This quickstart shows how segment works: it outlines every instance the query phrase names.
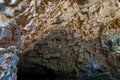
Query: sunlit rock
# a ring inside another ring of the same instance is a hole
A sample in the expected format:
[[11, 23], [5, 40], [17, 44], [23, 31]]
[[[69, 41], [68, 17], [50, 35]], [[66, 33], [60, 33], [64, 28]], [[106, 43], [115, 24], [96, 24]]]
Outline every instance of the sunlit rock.
[[[20, 38], [21, 33], [17, 27], [18, 26], [12, 23], [11, 24], [9, 23], [4, 22], [0, 22], [0, 79], [3, 80], [17, 80], [17, 74], [16, 76], [17, 70], [16, 66], [19, 59], [16, 53], [17, 53], [18, 49], [17, 49], [19, 45], [16, 44], [21, 40], [19, 40]], [[14, 31], [14, 35], [13, 33]], [[15, 37], [16, 36], [18, 37]]]
[[[86, 79], [96, 79], [96, 76], [98, 76], [103, 80], [104, 80], [101, 74], [98, 75], [99, 71], [106, 76], [115, 76], [111, 75], [105, 73], [107, 72], [111, 74], [115, 71], [119, 73], [119, 54], [115, 54], [120, 52], [119, 41], [119, 35], [115, 37], [115, 35], [120, 32], [119, 25], [120, 25], [119, 18], [119, 11], [120, 13], [119, 6], [119, 1], [109, 0], [56, 0], [58, 1], [52, 0], [0, 0], [0, 38], [1, 66], [7, 73], [0, 69], [1, 79], [5, 78], [10, 79], [16, 79], [16, 77], [12, 78], [17, 75], [15, 69], [18, 58], [15, 53], [23, 53], [18, 66], [20, 71], [23, 73], [26, 72], [31, 73], [36, 73], [38, 74], [44, 70], [43, 68], [48, 69], [57, 73], [73, 74], [84, 73], [83, 77], [87, 76], [90, 77]], [[7, 65], [14, 65], [13, 70]], [[5, 58], [8, 62], [3, 59]], [[113, 35], [114, 37], [109, 37]], [[11, 76], [12, 73], [12, 77]]]

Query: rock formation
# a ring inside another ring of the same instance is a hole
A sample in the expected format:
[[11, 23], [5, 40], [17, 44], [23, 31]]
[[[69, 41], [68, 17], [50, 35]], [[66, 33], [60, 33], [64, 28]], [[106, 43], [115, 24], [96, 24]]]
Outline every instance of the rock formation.
[[[120, 40], [119, 36], [120, 28], [119, 29], [120, 23], [120, 1], [118, 0], [56, 0], [19, 0], [13, 4], [5, 0], [5, 2], [1, 2], [0, 11], [2, 11], [1, 16], [1, 20], [9, 23], [13, 22], [17, 24], [22, 32], [21, 43], [20, 48], [19, 46], [20, 52], [19, 50], [18, 55], [20, 58], [18, 66], [18, 70], [22, 73], [28, 73], [37, 75], [38, 74], [46, 74], [47, 70], [56, 74], [74, 75], [79, 79], [77, 80], [85, 78], [83, 79], [87, 80], [89, 79], [106, 80], [115, 80], [120, 79], [119, 77], [120, 71], [120, 66], [119, 62], [120, 58], [120, 47], [119, 49], [120, 44], [119, 40]], [[9, 15], [7, 11], [11, 11], [9, 13]]]

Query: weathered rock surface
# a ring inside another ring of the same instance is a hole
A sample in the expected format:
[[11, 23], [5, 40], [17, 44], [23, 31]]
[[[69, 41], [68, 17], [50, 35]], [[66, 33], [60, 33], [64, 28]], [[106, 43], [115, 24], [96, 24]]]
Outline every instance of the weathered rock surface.
[[[92, 79], [97, 78], [98, 78], [101, 80], [105, 79], [107, 80], [112, 80], [116, 78], [117, 80], [118, 76], [114, 76], [118, 73], [119, 75], [119, 57], [120, 55], [111, 51], [103, 50], [102, 49], [100, 41], [100, 38], [97, 38], [93, 40], [92, 39], [84, 40], [83, 40], [79, 37], [80, 38], [74, 36], [76, 32], [77, 31], [71, 31], [63, 29], [56, 29], [56, 30], [52, 32], [45, 38], [37, 42], [32, 50], [28, 50], [26, 53], [21, 56], [21, 59], [18, 66], [20, 72], [24, 72], [34, 74], [47, 74], [47, 70], [51, 72], [55, 72], [57, 74], [66, 74], [68, 75], [75, 74], [79, 76], [79, 79], [85, 76], [92, 77]], [[107, 76], [107, 79], [106, 78], [105, 76]]]
[[[120, 30], [119, 25], [120, 27], [120, 4], [119, 0], [57, 0], [59, 1], [51, 0], [23, 0], [19, 2], [14, 6], [9, 5], [8, 3], [6, 8], [10, 9], [15, 13], [13, 14], [9, 14], [5, 11], [3, 11], [3, 13], [8, 14], [7, 17], [2, 14], [1, 13], [2, 17], [0, 20], [8, 22], [12, 21], [14, 22], [18, 25], [22, 32], [22, 43], [20, 47], [22, 54], [20, 57], [20, 60], [18, 66], [18, 71], [22, 73], [28, 73], [37, 75], [38, 74], [47, 74], [48, 70], [50, 74], [54, 73], [59, 74], [74, 74], [76, 75], [78, 79], [86, 78], [86, 80], [92, 78], [90, 79], [105, 80], [119, 80], [120, 68], [120, 62], [119, 64], [120, 56], [119, 52], [120, 48], [119, 35]], [[9, 19], [4, 19], [2, 18], [7, 18]], [[20, 55], [20, 53], [17, 54]]]
[[[32, 20], [34, 19], [37, 21], [33, 21], [36, 27], [36, 30], [31, 31], [31, 34], [27, 35], [23, 46], [28, 46], [26, 51], [25, 52], [21, 57], [21, 59], [18, 66], [19, 67], [19, 71], [23, 72], [37, 74], [44, 73], [48, 72], [43, 69], [45, 68], [59, 74], [63, 73], [68, 75], [70, 74], [74, 74], [76, 75], [78, 79], [86, 78], [87, 79], [108, 80], [115, 80], [120, 79], [118, 75], [119, 75], [120, 68], [119, 59], [120, 55], [119, 54], [119, 36], [115, 36], [120, 33], [119, 32], [119, 24], [120, 26], [119, 17], [119, 3], [117, 0], [116, 2], [112, 1], [107, 1], [85, 0], [87, 2], [82, 2], [82, 3], [78, 0], [77, 3], [73, 0], [68, 1], [51, 2], [58, 5], [52, 5], [50, 1], [50, 3], [46, 1], [42, 1], [41, 5], [42, 4], [51, 6], [52, 7], [47, 9], [50, 9], [46, 11], [46, 7], [44, 6], [45, 7], [40, 9], [43, 9], [43, 13], [42, 11], [36, 11], [36, 18], [38, 14], [42, 14], [37, 18], [30, 19]], [[26, 43], [28, 39], [32, 39]], [[115, 10], [116, 12], [113, 11]], [[23, 28], [26, 29], [28, 28]]]

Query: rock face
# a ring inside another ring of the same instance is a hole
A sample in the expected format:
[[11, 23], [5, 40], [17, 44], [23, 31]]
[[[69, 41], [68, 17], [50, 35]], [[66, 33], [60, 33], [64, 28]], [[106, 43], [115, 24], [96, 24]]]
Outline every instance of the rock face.
[[[19, 66], [19, 70], [23, 70], [22, 71], [27, 73], [31, 72], [35, 74], [38, 73], [38, 74], [47, 72], [44, 69], [44, 67], [55, 72], [57, 74], [63, 73], [66, 74], [76, 74], [77, 78], [80, 79], [84, 78], [89, 79], [97, 79], [97, 78], [101, 80], [105, 79], [110, 80], [115, 79], [119, 79], [119, 55], [119, 26], [119, 17], [118, 11], [115, 12], [113, 16], [107, 13], [112, 13], [112, 10], [116, 9], [116, 11], [118, 7], [113, 4], [115, 4], [114, 0], [113, 2], [102, 1], [104, 2], [89, 1], [85, 0], [87, 2], [80, 3], [80, 1], [78, 0], [77, 3], [73, 1], [73, 3], [71, 3], [72, 0], [71, 1], [55, 2], [57, 8], [53, 8], [53, 10], [48, 11], [48, 14], [44, 14], [44, 12], [39, 12], [43, 15], [37, 20], [41, 20], [38, 28], [36, 28], [40, 31], [33, 32], [31, 35], [35, 36], [33, 35], [39, 34], [38, 39], [32, 49], [30, 49], [23, 54], [21, 58], [21, 60], [18, 66]], [[47, 5], [51, 4], [49, 2], [45, 4]], [[37, 68], [36, 72], [33, 71]], [[30, 69], [27, 72], [26, 69]], [[109, 11], [105, 13], [104, 12], [104, 11]], [[110, 7], [105, 7], [105, 6], [109, 6]], [[114, 8], [112, 7], [110, 6], [114, 6]], [[53, 7], [52, 4], [51, 7]], [[32, 36], [31, 39], [33, 39]]]
[[[14, 6], [10, 4], [14, 3], [14, 1], [9, 4], [9, 2], [1, 2], [2, 6], [0, 6], [0, 11], [2, 11], [1, 15], [2, 15], [1, 20], [9, 23], [12, 22], [16, 23], [18, 25], [22, 32], [21, 44], [19, 48], [22, 51], [18, 52], [18, 56], [20, 56], [20, 60], [18, 66], [18, 70], [20, 73], [33, 74], [37, 75], [38, 74], [50, 74], [54, 74], [54, 73], [58, 74], [75, 75], [78, 80], [80, 79], [91, 80], [89, 79], [95, 80], [93, 79], [102, 80], [115, 80], [120, 79], [118, 75], [120, 74], [120, 65], [119, 63], [120, 53], [119, 49], [120, 45], [119, 40], [120, 40], [119, 36], [120, 28], [119, 29], [120, 23], [120, 2], [117, 0], [61, 0], [63, 1], [59, 0], [58, 1], [54, 0], [24, 0], [20, 1], [18, 0], [18, 2], [15, 2]], [[9, 9], [11, 13], [12, 14], [8, 14]], [[7, 8], [4, 11], [3, 8]], [[22, 55], [19, 53], [22, 52]], [[3, 15], [4, 12], [5, 15]]]
[[[101, 80], [106, 79], [105, 75], [107, 78], [109, 80], [117, 79], [119, 77], [114, 75], [118, 74], [117, 75], [119, 74], [119, 54], [115, 53], [111, 51], [103, 50], [101, 50], [102, 48], [100, 44], [102, 43], [98, 43], [100, 38], [92, 40], [91, 39], [87, 41], [85, 40], [81, 40], [81, 38], [76, 38], [75, 35], [76, 31], [70, 31], [63, 29], [56, 29], [56, 30], [52, 32], [45, 38], [37, 42], [32, 50], [27, 51], [26, 53], [21, 56], [21, 59], [18, 66], [19, 70], [19, 71], [34, 74], [47, 74], [47, 70], [51, 72], [55, 72], [57, 74], [68, 74], [66, 75], [76, 74], [80, 80], [81, 79], [88, 75], [88, 80], [89, 78], [94, 79], [98, 78]], [[46, 70], [43, 69], [47, 68], [46, 69]]]

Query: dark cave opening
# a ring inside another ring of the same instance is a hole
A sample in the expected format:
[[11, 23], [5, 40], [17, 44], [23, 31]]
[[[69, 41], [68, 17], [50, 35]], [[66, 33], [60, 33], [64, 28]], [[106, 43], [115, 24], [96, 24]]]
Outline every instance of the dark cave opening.
[[[27, 67], [28, 66], [24, 67], [24, 70], [23, 68], [20, 64], [18, 67], [17, 78], [17, 80], [55, 80], [56, 76], [55, 72], [52, 70], [40, 65], [39, 66], [35, 64], [33, 65], [35, 66]], [[30, 63], [26, 64], [30, 66]]]
[[53, 74], [45, 75], [38, 75], [26, 74], [19, 74], [20, 73], [18, 73], [17, 77], [18, 75], [17, 80], [55, 80], [55, 76], [51, 75]]
[[17, 80], [55, 80], [56, 76], [54, 72], [49, 70], [45, 70], [48, 72], [41, 74], [42, 73], [38, 74], [34, 74], [31, 72], [24, 72], [18, 71], [17, 76]]

